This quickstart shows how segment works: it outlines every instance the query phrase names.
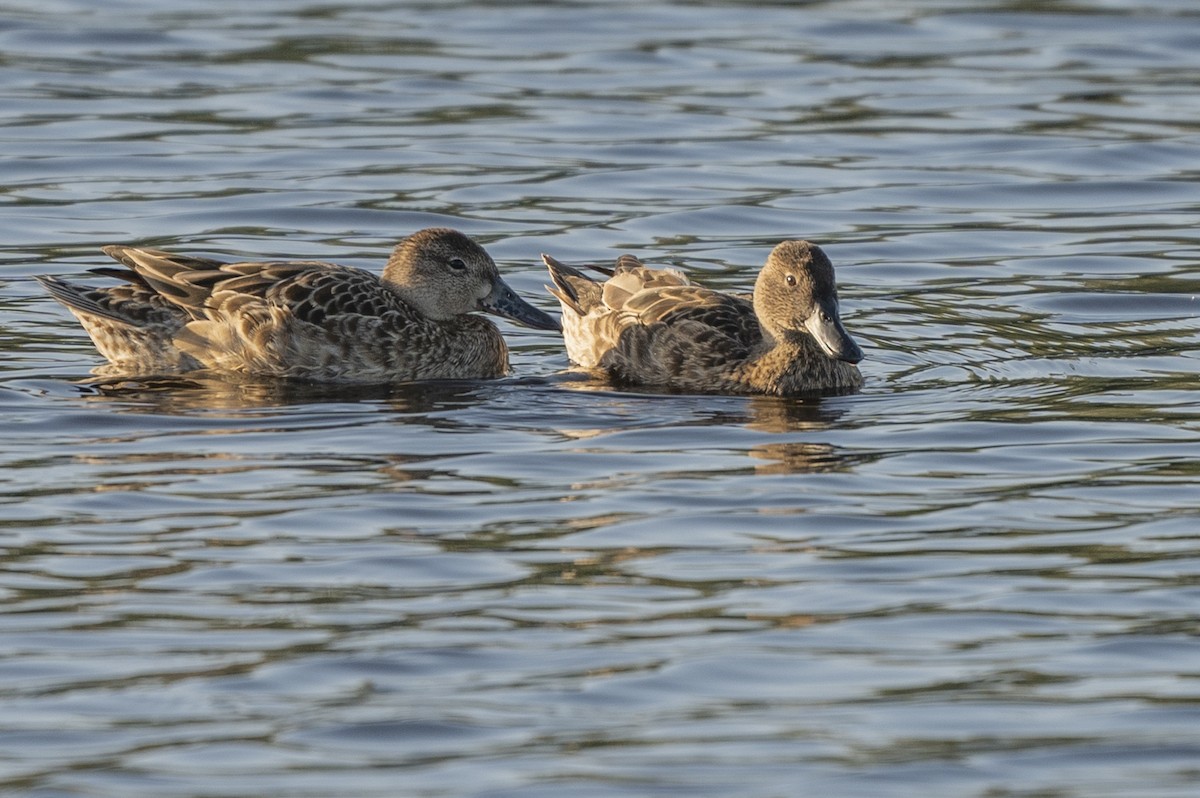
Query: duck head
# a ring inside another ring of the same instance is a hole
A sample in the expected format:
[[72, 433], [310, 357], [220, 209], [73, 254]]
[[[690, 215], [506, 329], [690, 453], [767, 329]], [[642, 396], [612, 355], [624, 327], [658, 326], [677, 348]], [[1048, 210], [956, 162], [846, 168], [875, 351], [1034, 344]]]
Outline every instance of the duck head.
[[753, 295], [754, 307], [760, 323], [768, 334], [777, 339], [786, 339], [789, 335], [802, 334], [810, 336], [829, 357], [850, 363], [857, 363], [865, 357], [861, 349], [845, 329], [840, 318], [838, 297], [832, 264], [821, 248], [804, 240], [784, 241], [773, 249], [756, 282]]
[[412, 234], [397, 245], [383, 272], [383, 281], [425, 317], [437, 320], [448, 320], [460, 315], [476, 311], [491, 313], [535, 329], [560, 330], [559, 322], [553, 317], [534, 307], [517, 295], [500, 276], [494, 261], [482, 247], [463, 233], [449, 228], [427, 228]]

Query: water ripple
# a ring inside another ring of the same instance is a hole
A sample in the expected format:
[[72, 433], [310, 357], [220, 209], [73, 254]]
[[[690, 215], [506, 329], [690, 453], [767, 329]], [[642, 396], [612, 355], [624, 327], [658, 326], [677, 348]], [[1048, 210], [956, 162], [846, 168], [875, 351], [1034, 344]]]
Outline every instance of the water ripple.
[[[33, 795], [564, 795], [923, 795], [1192, 796], [1196, 778], [1196, 485], [1198, 320], [1194, 9], [1188, 0], [1033, 4], [652, 2], [261, 4], [84, 3], [13, 3], [0, 27], [0, 128], [7, 178], [0, 192], [0, 464], [1, 790]], [[867, 351], [863, 393], [815, 400], [685, 396], [628, 390], [570, 369], [557, 336], [506, 326], [515, 373], [506, 379], [353, 389], [198, 376], [137, 380], [104, 375], [85, 333], [28, 278], [99, 266], [101, 244], [124, 241], [233, 256], [326, 258], [377, 270], [397, 237], [428, 225], [454, 225], [481, 239], [520, 293], [554, 311], [536, 253], [589, 262], [631, 252], [722, 289], [747, 290], [773, 244], [788, 236], [818, 240], [836, 261], [845, 322]]]

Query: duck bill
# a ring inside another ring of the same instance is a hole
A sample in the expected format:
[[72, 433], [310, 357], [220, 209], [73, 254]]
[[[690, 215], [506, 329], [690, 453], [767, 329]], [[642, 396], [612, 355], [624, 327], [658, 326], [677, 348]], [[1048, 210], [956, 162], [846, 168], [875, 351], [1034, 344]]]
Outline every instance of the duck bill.
[[491, 293], [481, 300], [480, 308], [484, 311], [509, 319], [522, 325], [536, 329], [560, 331], [561, 327], [558, 320], [533, 306], [518, 296], [503, 280], [497, 280]]
[[864, 353], [842, 325], [836, 303], [821, 303], [805, 324], [806, 329], [816, 340], [826, 354], [835, 359], [853, 364], [860, 362], [864, 357]]

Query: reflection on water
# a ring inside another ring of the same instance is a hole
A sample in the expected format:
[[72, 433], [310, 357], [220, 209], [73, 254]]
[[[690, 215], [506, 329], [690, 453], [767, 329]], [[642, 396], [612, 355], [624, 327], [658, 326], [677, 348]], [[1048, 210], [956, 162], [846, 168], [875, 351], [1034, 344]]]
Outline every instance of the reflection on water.
[[[0, 136], [6, 157], [0, 200], [0, 544], [0, 792], [35, 795], [701, 795], [1192, 796], [1197, 786], [1197, 478], [1198, 265], [1195, 183], [1198, 41], [1192, 2], [962, 3], [416, 3], [96, 4], [10, 4], [0, 28]], [[514, 372], [509, 379], [361, 388], [190, 375], [158, 379], [91, 374], [100, 361], [81, 329], [28, 278], [100, 266], [100, 244], [126, 242], [241, 256], [314, 257], [377, 270], [398, 237], [426, 225], [454, 225], [484, 241], [516, 290], [551, 310], [537, 253], [602, 262], [624, 251], [692, 271], [706, 285], [744, 291], [777, 241], [798, 236], [821, 242], [837, 265], [845, 321], [866, 351], [863, 393], [809, 400], [632, 392], [570, 369], [557, 336], [506, 325]]]
[[201, 372], [155, 377], [98, 376], [76, 382], [81, 393], [95, 400], [117, 402], [123, 411], [141, 408], [155, 412], [187, 413], [199, 410], [260, 409], [268, 410], [291, 405], [303, 406], [335, 402], [385, 402], [398, 413], [422, 414], [441, 408], [449, 410], [469, 405], [479, 385], [470, 381], [435, 381], [390, 385], [345, 385], [266, 379], [234, 374]]
[[768, 443], [755, 446], [748, 451], [750, 457], [763, 460], [764, 464], [755, 467], [755, 472], [761, 474], [775, 474], [806, 473], [819, 471], [848, 470], [862, 460], [864, 456], [843, 452], [827, 444], [798, 441], [794, 442]]

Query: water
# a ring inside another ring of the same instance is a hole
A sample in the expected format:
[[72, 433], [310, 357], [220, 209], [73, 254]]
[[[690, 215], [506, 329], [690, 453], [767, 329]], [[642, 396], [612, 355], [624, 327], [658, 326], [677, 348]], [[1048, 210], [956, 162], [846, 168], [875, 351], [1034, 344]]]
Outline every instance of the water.
[[[0, 454], [0, 793], [36, 796], [1055, 796], [1194, 796], [1200, 788], [1200, 420], [1195, 391], [1200, 354], [1199, 15], [1191, 0], [766, 3], [103, 3], [9, 2], [0, 20], [0, 282]], [[129, 242], [218, 255], [321, 257], [376, 269], [398, 236], [445, 222], [484, 241], [516, 289], [551, 310], [537, 253], [583, 261], [632, 252], [722, 287], [747, 287], [774, 242], [799, 235], [822, 243], [838, 266], [846, 324], [867, 351], [863, 393], [814, 401], [638, 394], [572, 375], [555, 335], [505, 326], [515, 356], [511, 379], [360, 391], [235, 381], [89, 383], [97, 358], [81, 329], [28, 277], [78, 273], [103, 261], [100, 244]]]

